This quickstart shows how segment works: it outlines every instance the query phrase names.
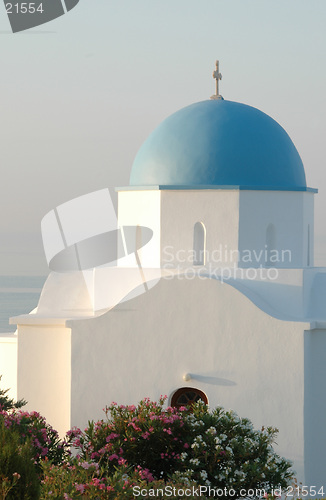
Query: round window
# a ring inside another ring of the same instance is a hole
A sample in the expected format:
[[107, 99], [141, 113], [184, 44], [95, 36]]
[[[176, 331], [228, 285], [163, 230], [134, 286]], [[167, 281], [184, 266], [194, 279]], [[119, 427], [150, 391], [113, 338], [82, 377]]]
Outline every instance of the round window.
[[195, 388], [184, 387], [177, 390], [173, 395], [171, 401], [171, 406], [174, 407], [189, 406], [195, 403], [201, 399], [205, 404], [208, 404], [208, 400], [206, 395], [201, 391]]

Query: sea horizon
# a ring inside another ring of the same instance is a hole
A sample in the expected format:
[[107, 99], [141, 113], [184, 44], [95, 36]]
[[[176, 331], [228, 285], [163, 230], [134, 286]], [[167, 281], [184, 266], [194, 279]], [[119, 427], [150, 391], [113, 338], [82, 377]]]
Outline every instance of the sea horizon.
[[9, 325], [9, 318], [23, 314], [27, 314], [30, 312], [37, 306], [41, 292], [47, 276], [35, 275], [0, 275], [0, 333], [11, 333], [16, 331], [16, 325]]

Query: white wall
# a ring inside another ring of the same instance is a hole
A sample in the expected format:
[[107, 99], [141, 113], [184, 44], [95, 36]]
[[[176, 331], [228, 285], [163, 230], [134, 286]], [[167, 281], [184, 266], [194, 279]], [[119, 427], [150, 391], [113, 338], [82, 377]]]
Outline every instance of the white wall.
[[[147, 267], [160, 267], [160, 243], [161, 203], [161, 190], [134, 190], [126, 191], [120, 190], [118, 193], [118, 222], [119, 226], [143, 226], [151, 228], [154, 233], [151, 241], [142, 249], [138, 252], [142, 266]], [[133, 256], [129, 258], [124, 259], [118, 264], [121, 266], [136, 266], [137, 264]]]
[[[310, 192], [223, 190], [136, 190], [119, 192], [119, 225], [145, 225], [155, 230], [153, 240], [141, 251], [142, 265], [146, 267], [173, 266], [184, 268], [192, 266], [193, 234], [195, 222], [202, 222], [206, 229], [207, 264], [212, 263], [214, 273], [218, 267], [231, 267], [238, 263], [238, 250], [241, 256], [248, 250], [252, 253], [251, 261], [239, 264], [243, 267], [255, 267], [266, 266], [265, 252], [267, 248], [266, 243], [266, 229], [270, 223], [275, 227], [275, 248], [280, 257], [275, 267], [286, 268], [299, 268], [313, 266], [314, 210], [314, 194]], [[309, 225], [310, 241], [308, 246], [308, 227]], [[258, 260], [254, 254], [255, 250]]]
[[219, 268], [232, 266], [237, 263], [239, 212], [239, 190], [175, 190], [163, 190], [162, 195], [161, 238], [161, 258], [162, 266], [174, 266], [184, 268], [193, 267], [193, 260], [192, 256], [193, 248], [194, 225], [198, 222], [202, 222], [206, 229], [206, 238], [207, 264], [211, 264], [212, 269], [215, 273]]
[[[206, 248], [208, 256], [212, 256], [212, 252], [215, 251], [215, 258], [214, 267], [223, 267], [231, 265], [237, 260], [237, 254], [232, 254], [232, 250], [237, 250], [238, 244], [239, 198], [239, 190], [153, 190], [143, 191], [139, 190], [125, 191], [119, 191], [118, 215], [119, 225], [144, 225], [154, 230], [153, 240], [140, 252], [141, 262], [144, 267], [177, 267], [186, 268], [192, 266], [193, 238], [194, 224], [201, 221], [205, 226], [207, 233], [207, 241]], [[123, 261], [122, 265], [135, 265], [134, 260], [130, 259]]]
[[304, 385], [305, 401], [304, 409], [305, 447], [305, 453], [306, 485], [312, 485], [325, 486], [326, 472], [326, 437], [325, 426], [326, 404], [326, 330], [315, 329], [310, 331], [305, 332], [305, 354], [304, 361], [305, 381]]
[[[314, 193], [308, 192], [304, 193], [303, 202], [303, 243], [304, 247], [303, 254], [303, 266], [313, 267], [314, 263]], [[308, 232], [308, 225], [309, 226], [309, 234]], [[308, 239], [308, 234], [310, 235]]]
[[0, 375], [3, 375], [0, 382], [0, 386], [3, 390], [9, 389], [8, 393], [7, 393], [10, 398], [17, 399], [17, 335], [14, 333], [0, 333]]
[[[240, 191], [240, 215], [239, 238], [239, 249], [242, 253], [246, 250], [254, 250], [258, 253], [266, 248], [266, 229], [270, 223], [275, 226], [276, 234], [276, 250], [281, 254], [282, 250], [291, 250], [291, 262], [288, 258], [288, 254], [285, 254], [285, 259], [277, 263], [275, 267], [288, 268], [298, 268], [307, 266], [308, 240], [308, 223], [310, 227], [310, 265], [313, 265], [313, 244], [314, 224], [313, 193], [307, 192], [272, 191]], [[263, 259], [255, 265], [255, 262], [241, 264], [245, 267], [257, 267], [265, 264]]]
[[71, 333], [69, 329], [57, 326], [52, 326], [42, 325], [24, 325], [18, 326], [18, 397], [26, 399], [28, 403], [25, 409], [29, 411], [37, 411], [47, 418], [48, 422], [62, 435], [71, 427], [70, 413], [71, 391]]

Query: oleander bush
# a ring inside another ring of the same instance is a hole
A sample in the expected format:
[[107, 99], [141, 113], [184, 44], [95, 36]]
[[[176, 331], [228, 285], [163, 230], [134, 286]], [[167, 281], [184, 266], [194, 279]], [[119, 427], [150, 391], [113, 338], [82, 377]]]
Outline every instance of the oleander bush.
[[40, 484], [39, 478], [34, 463], [34, 451], [30, 439], [27, 439], [22, 442], [21, 437], [18, 431], [11, 428], [6, 427], [3, 416], [0, 415], [0, 499], [15, 500], [36, 500], [39, 498]]
[[46, 457], [54, 464], [60, 464], [70, 455], [69, 442], [66, 440], [60, 440], [57, 431], [54, 430], [38, 412], [24, 412], [19, 410], [10, 412], [0, 411], [0, 417], [3, 421], [4, 425], [7, 429], [19, 434], [21, 443], [28, 441], [31, 443], [32, 447], [35, 466], [40, 472], [40, 462]]
[[[40, 500], [54, 499], [59, 500], [85, 500], [134, 500], [138, 497], [142, 499], [157, 497], [162, 498], [170, 497], [177, 499], [185, 499], [185, 484], [173, 476], [167, 481], [154, 479], [148, 471], [138, 466], [133, 468], [123, 464], [116, 466], [114, 472], [109, 475], [106, 466], [101, 466], [96, 462], [86, 462], [77, 458], [71, 458], [70, 462], [60, 466], [54, 466], [48, 461], [43, 461], [43, 470], [44, 478], [42, 482], [42, 491]], [[206, 498], [199, 494], [198, 487], [195, 483], [190, 483], [187, 487], [187, 496], [190, 500], [199, 499]]]
[[291, 462], [277, 455], [272, 447], [277, 431], [274, 427], [255, 431], [249, 419], [240, 418], [232, 411], [225, 411], [222, 407], [211, 411], [200, 401], [191, 408], [165, 408], [165, 398], [162, 397], [157, 403], [146, 399], [140, 402], [138, 406], [120, 406], [113, 404], [105, 410], [106, 418], [97, 422], [90, 422], [85, 431], [73, 428], [69, 435], [80, 459], [89, 464], [95, 463], [104, 468], [108, 476], [112, 475], [120, 465], [125, 465], [133, 469], [138, 466], [148, 474], [147, 480], [167, 480], [173, 475], [182, 484], [196, 483], [213, 487], [232, 489], [238, 494], [241, 489], [259, 488], [269, 491], [278, 487], [286, 487], [293, 477]]

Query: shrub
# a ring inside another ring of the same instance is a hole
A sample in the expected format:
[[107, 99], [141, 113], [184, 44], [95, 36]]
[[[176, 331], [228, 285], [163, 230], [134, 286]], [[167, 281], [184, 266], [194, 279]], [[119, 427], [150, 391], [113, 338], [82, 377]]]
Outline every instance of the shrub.
[[69, 442], [59, 440], [58, 432], [54, 430], [39, 413], [35, 412], [30, 413], [21, 411], [17, 411], [9, 413], [2, 411], [0, 415], [3, 420], [4, 424], [7, 429], [19, 434], [21, 444], [29, 440], [32, 446], [35, 464], [39, 467], [41, 460], [47, 457], [54, 464], [61, 464], [63, 460], [69, 456]]
[[[53, 466], [48, 461], [43, 462], [43, 472], [44, 478], [42, 482], [42, 491], [40, 500], [48, 500], [49, 498], [67, 500], [83, 499], [96, 500], [117, 500], [115, 499], [133, 500], [138, 496], [141, 498], [153, 498], [153, 492], [157, 490], [177, 492], [172, 498], [185, 498], [182, 492], [178, 496], [178, 490], [183, 490], [185, 485], [178, 481], [171, 481], [155, 480], [148, 476], [148, 471], [144, 470], [140, 467], [132, 468], [124, 464], [116, 467], [115, 471], [108, 477], [107, 471], [96, 463], [91, 463], [72, 458], [69, 463], [62, 466]], [[191, 499], [205, 498], [196, 494], [191, 494], [186, 497]], [[191, 488], [197, 488], [197, 485], [191, 483]], [[135, 487], [139, 491], [134, 491]], [[166, 497], [161, 495], [161, 499]]]
[[[124, 464], [116, 467], [114, 472], [108, 477], [107, 470], [96, 463], [91, 463], [72, 458], [70, 462], [62, 466], [54, 466], [46, 461], [43, 464], [43, 472], [44, 478], [42, 482], [42, 491], [40, 500], [48, 500], [49, 498], [67, 500], [83, 499], [94, 500], [133, 500], [139, 496], [139, 498], [147, 498], [159, 497], [156, 493], [158, 489], [165, 492], [168, 492], [168, 496], [177, 499], [184, 499], [184, 484], [179, 481], [174, 481], [154, 480], [148, 472], [140, 467], [132, 468]], [[198, 499], [203, 499], [204, 497], [197, 494], [193, 495], [191, 489], [186, 496], [191, 500]], [[189, 487], [196, 489], [197, 485], [193, 483]], [[166, 498], [166, 496], [160, 495], [160, 498]], [[175, 493], [171, 496], [170, 492]]]
[[126, 462], [133, 466], [139, 465], [145, 468], [149, 468], [156, 478], [166, 479], [168, 475], [174, 471], [186, 438], [187, 429], [184, 429], [183, 413], [173, 408], [163, 409], [164, 398], [157, 403], [146, 400], [140, 402], [138, 406], [118, 406], [114, 404], [105, 409], [107, 419], [95, 423], [91, 421], [84, 433], [78, 429], [74, 429], [69, 433], [73, 445], [84, 459], [90, 459], [106, 465], [108, 471], [113, 472], [116, 465]]
[[0, 415], [0, 496], [1, 500], [5, 499], [12, 500], [37, 500], [39, 497], [39, 488], [40, 490], [39, 479], [34, 464], [33, 449], [29, 439], [22, 443], [18, 431], [6, 427], [3, 416]]
[[214, 487], [232, 489], [239, 495], [241, 489], [247, 490], [252, 488], [263, 489], [268, 492], [278, 487], [286, 487], [292, 478], [294, 473], [291, 469], [292, 463], [276, 454], [272, 448], [277, 432], [275, 428], [264, 428], [259, 431], [254, 429], [252, 423], [247, 418], [239, 418], [235, 412], [217, 408], [210, 414], [206, 405], [198, 404], [194, 407], [194, 412], [187, 415], [185, 419], [191, 430], [189, 434], [189, 447], [181, 456], [182, 467], [178, 470], [177, 477], [188, 477], [208, 486], [212, 484]]
[[114, 473], [117, 466], [126, 465], [134, 468], [139, 466], [154, 478], [166, 480], [174, 474], [173, 478], [184, 484], [196, 483], [221, 488], [233, 489], [238, 495], [240, 489], [259, 488], [269, 491], [278, 487], [286, 487], [293, 476], [290, 462], [278, 456], [272, 448], [277, 432], [273, 427], [256, 431], [248, 419], [241, 419], [233, 412], [218, 408], [210, 413], [207, 407], [200, 402], [195, 404], [191, 411], [186, 408], [164, 408], [165, 398], [161, 398], [157, 404], [146, 399], [137, 406], [120, 406], [113, 404], [105, 410], [107, 419], [94, 423], [90, 422], [85, 432], [75, 429], [68, 434], [80, 458], [88, 463], [96, 463], [105, 468], [107, 477]]
[[[23, 399], [19, 400], [15, 402], [14, 399], [10, 398], [9, 397], [7, 393], [8, 393], [9, 389], [0, 389], [0, 410], [8, 412], [18, 409], [24, 406], [27, 402]], [[2, 375], [0, 376], [0, 380], [1, 382]]]

